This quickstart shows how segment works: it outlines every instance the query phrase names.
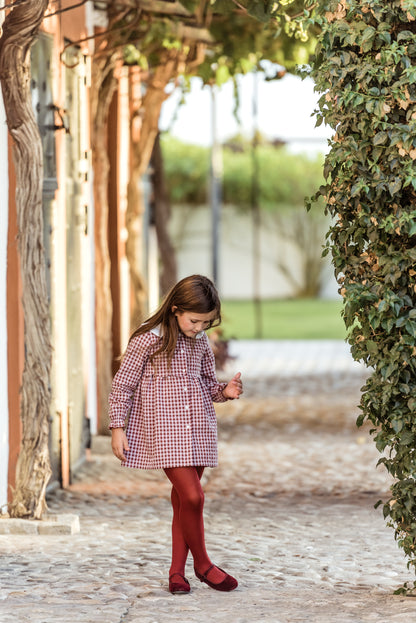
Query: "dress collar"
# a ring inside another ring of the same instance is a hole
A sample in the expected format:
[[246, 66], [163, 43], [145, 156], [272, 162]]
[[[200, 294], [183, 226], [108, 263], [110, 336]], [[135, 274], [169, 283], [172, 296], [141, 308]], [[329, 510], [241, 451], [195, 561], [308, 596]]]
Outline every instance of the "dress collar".
[[[158, 325], [150, 330], [150, 332], [161, 338], [161, 329], [160, 325]], [[200, 331], [195, 337], [197, 339], [202, 338], [205, 332], [204, 331]], [[183, 335], [182, 332], [181, 335]]]

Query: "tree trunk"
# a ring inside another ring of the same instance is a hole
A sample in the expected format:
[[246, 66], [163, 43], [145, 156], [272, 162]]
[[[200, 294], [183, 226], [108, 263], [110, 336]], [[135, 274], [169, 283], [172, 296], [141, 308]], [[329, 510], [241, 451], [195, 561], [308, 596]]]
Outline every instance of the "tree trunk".
[[108, 114], [112, 98], [117, 87], [115, 72], [117, 65], [121, 60], [122, 50], [121, 39], [129, 36], [128, 30], [123, 36], [117, 26], [130, 11], [129, 7], [122, 8], [114, 1], [110, 1], [107, 6], [108, 24], [108, 32], [104, 38], [98, 38], [92, 65], [92, 79], [90, 99], [91, 121], [91, 143], [94, 178], [93, 188], [94, 196], [95, 231], [95, 304], [97, 375], [97, 389], [98, 429], [101, 434], [108, 433], [108, 395], [111, 389], [112, 379], [112, 319], [113, 311], [110, 281], [111, 263], [108, 242], [108, 218], [109, 206], [108, 195], [109, 173], [108, 140]]
[[159, 131], [158, 127], [161, 108], [163, 103], [168, 96], [165, 91], [167, 85], [178, 73], [179, 66], [183, 61], [183, 52], [176, 50], [170, 50], [164, 63], [158, 66], [148, 80], [144, 97], [139, 103], [136, 114], [140, 114], [142, 121], [138, 136], [132, 131], [132, 158], [131, 173], [128, 188], [128, 205], [126, 213], [126, 225], [128, 232], [126, 247], [126, 255], [129, 262], [132, 287], [134, 299], [132, 315], [132, 327], [135, 328], [144, 318], [147, 312], [144, 302], [146, 298], [145, 283], [142, 274], [142, 251], [143, 247], [142, 232], [142, 223], [145, 209], [142, 185], [142, 178], [146, 171], [149, 164], [155, 140]]
[[151, 178], [152, 182], [154, 218], [162, 267], [160, 279], [161, 292], [163, 296], [177, 282], [177, 265], [175, 251], [170, 238], [167, 226], [170, 216], [171, 211], [170, 200], [166, 185], [163, 161], [163, 157], [160, 142], [160, 134], [158, 133], [154, 144], [151, 161], [152, 173]]
[[132, 331], [143, 321], [147, 307], [146, 303], [147, 297], [147, 285], [143, 275], [143, 248], [144, 244], [143, 225], [143, 216], [145, 209], [142, 176], [137, 170], [139, 157], [136, 153], [142, 129], [142, 104], [143, 106], [141, 72], [140, 67], [131, 67], [129, 77], [130, 83], [130, 172], [127, 193], [126, 227], [128, 234], [126, 245], [126, 256], [129, 263], [129, 271], [130, 275], [132, 307], [130, 311], [130, 327]]
[[25, 359], [21, 391], [22, 442], [17, 465], [16, 485], [9, 511], [11, 516], [40, 519], [45, 506], [45, 490], [51, 474], [48, 445], [49, 429], [50, 376], [51, 358], [51, 339], [43, 242], [42, 190], [43, 180], [42, 145], [32, 108], [29, 88], [30, 76], [30, 48], [38, 31], [48, 4], [48, 0], [31, 0], [19, 4], [6, 17], [0, 42], [0, 76], [8, 127], [14, 142], [13, 150], [16, 173], [16, 203], [18, 230], [18, 244], [20, 259], [23, 296]]
[[93, 63], [93, 67], [91, 91], [91, 108], [92, 130], [91, 134], [92, 162], [94, 174], [95, 242], [95, 293], [96, 327], [97, 379], [97, 402], [99, 417], [99, 433], [108, 433], [107, 417], [108, 407], [107, 401], [112, 381], [112, 303], [110, 283], [110, 270], [111, 266], [108, 243], [108, 198], [109, 164], [107, 139], [108, 123], [108, 111], [117, 83], [114, 77], [115, 58], [109, 56], [104, 60]]

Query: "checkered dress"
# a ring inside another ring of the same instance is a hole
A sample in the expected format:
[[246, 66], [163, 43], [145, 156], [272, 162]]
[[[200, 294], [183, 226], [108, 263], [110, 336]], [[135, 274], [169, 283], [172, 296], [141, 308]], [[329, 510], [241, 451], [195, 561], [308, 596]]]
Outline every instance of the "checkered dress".
[[147, 469], [183, 466], [204, 466], [213, 467], [217, 465], [217, 428], [215, 411], [212, 402], [225, 402], [222, 390], [227, 384], [217, 382], [215, 371], [215, 359], [205, 332], [197, 334], [197, 339], [190, 338], [180, 333], [170, 367], [165, 358], [157, 357], [153, 366], [148, 357], [158, 347], [160, 339], [157, 328], [133, 338], [130, 342], [119, 370], [114, 378], [109, 400], [110, 428], [124, 427], [128, 416], [126, 432], [130, 449], [122, 466]]

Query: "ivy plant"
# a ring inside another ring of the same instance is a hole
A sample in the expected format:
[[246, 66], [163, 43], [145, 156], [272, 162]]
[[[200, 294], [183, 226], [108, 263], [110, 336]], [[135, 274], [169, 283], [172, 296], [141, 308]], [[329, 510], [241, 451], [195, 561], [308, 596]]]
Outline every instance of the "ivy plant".
[[[310, 70], [320, 94], [316, 124], [324, 122], [333, 128], [334, 132], [324, 170], [326, 183], [319, 190], [332, 217], [332, 225], [328, 233], [326, 253], [332, 253], [334, 268], [344, 302], [343, 314], [354, 359], [364, 362], [371, 372], [362, 390], [358, 426], [368, 421], [373, 425], [371, 431], [381, 456], [378, 464], [383, 464], [393, 479], [390, 498], [378, 502], [408, 560], [408, 567], [416, 572], [416, 169], [416, 3], [412, 0], [320, 0], [313, 8], [313, 14], [304, 13], [304, 20], [320, 24], [321, 31], [315, 57]], [[416, 590], [416, 582], [407, 582], [397, 592], [410, 592]]]

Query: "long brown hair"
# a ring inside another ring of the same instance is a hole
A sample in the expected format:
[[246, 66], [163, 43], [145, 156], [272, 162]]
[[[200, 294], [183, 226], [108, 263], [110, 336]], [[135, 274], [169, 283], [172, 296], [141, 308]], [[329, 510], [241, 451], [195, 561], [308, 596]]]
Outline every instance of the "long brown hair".
[[130, 339], [147, 332], [156, 327], [160, 327], [161, 342], [159, 348], [149, 356], [152, 362], [157, 355], [166, 354], [169, 363], [171, 362], [180, 330], [177, 321], [173, 308], [179, 312], [188, 312], [202, 314], [216, 312], [216, 316], [210, 323], [208, 328], [219, 325], [221, 321], [221, 305], [218, 293], [212, 281], [203, 275], [191, 275], [178, 282], [166, 296], [159, 309], [133, 332]]

